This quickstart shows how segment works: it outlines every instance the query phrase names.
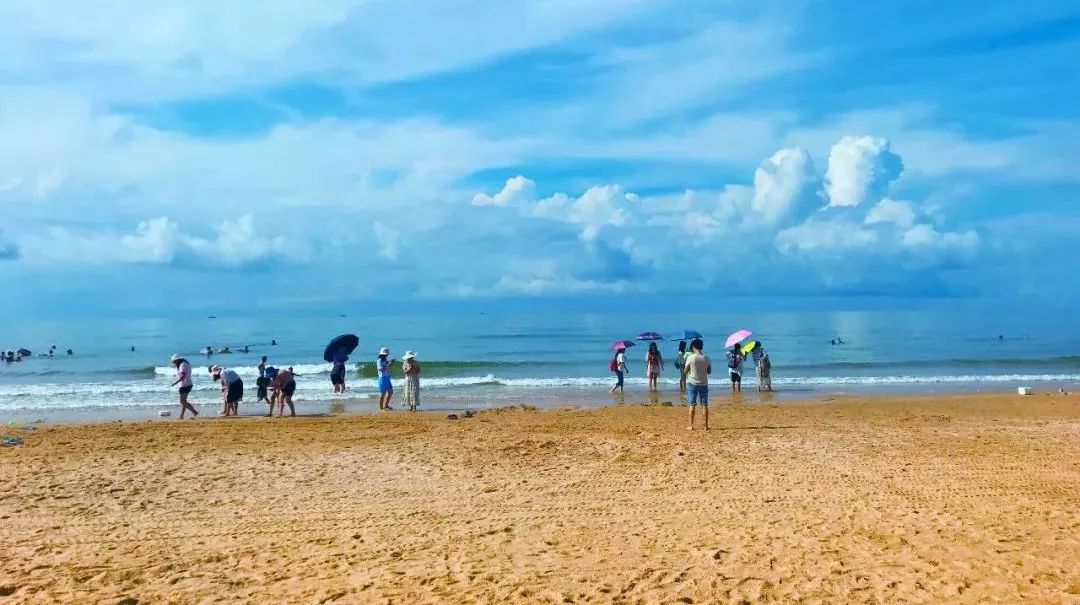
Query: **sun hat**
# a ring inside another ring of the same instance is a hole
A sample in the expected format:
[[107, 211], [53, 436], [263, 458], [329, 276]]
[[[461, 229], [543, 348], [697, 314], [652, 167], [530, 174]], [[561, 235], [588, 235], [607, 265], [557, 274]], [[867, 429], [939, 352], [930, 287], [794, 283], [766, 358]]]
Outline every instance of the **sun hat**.
[[403, 356], [404, 361], [405, 360], [414, 359], [416, 356], [414, 352], [410, 350], [411, 351], [406, 351], [406, 352]]
[[210, 367], [210, 372], [213, 373], [219, 373], [223, 370], [222, 366], [218, 365], [217, 365]]
[[174, 363], [183, 359], [179, 354], [173, 354], [170, 359], [170, 363]]
[[390, 354], [390, 350], [386, 347], [382, 347], [379, 352], [379, 355], [388, 355]]

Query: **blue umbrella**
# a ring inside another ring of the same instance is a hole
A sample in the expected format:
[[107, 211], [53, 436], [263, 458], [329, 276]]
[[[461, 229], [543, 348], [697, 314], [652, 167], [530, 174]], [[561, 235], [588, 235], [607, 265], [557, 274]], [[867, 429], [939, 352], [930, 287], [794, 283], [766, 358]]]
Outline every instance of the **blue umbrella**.
[[336, 337], [329, 343], [324, 351], [324, 360], [328, 362], [334, 361], [336, 354], [346, 357], [353, 352], [359, 343], [359, 338], [351, 334], [347, 334]]
[[692, 330], [684, 330], [683, 335], [681, 339], [684, 340], [690, 340], [698, 338], [703, 338], [702, 334], [696, 331]]
[[663, 337], [659, 334], [655, 332], [642, 332], [636, 336], [636, 340], [641, 341], [654, 341], [663, 340]]

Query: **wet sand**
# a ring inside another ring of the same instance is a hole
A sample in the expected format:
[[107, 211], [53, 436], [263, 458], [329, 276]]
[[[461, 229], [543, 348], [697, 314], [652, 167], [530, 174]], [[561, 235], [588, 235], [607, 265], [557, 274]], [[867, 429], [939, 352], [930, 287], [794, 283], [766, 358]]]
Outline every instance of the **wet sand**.
[[4, 430], [26, 440], [22, 447], [0, 449], [0, 601], [21, 602], [204, 602], [217, 599], [232, 602], [761, 602], [1080, 602], [1080, 396], [857, 397], [828, 402], [738, 405], [714, 402], [711, 432], [686, 431], [686, 408], [631, 405], [581, 411], [498, 410], [451, 422], [442, 414], [388, 414], [289, 419], [237, 419], [43, 426], [34, 431]]

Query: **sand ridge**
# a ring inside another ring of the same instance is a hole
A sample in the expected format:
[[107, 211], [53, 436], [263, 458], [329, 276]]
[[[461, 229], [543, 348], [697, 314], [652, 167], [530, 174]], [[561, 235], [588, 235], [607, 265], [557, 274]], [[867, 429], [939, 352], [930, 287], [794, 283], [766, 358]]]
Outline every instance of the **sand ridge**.
[[628, 405], [585, 411], [499, 410], [452, 422], [440, 414], [389, 414], [319, 418], [217, 420], [53, 426], [25, 434], [26, 446], [0, 451], [0, 592], [13, 602], [116, 602], [125, 596], [146, 602], [687, 602], [794, 601], [817, 602], [1080, 602], [1080, 397], [959, 396], [945, 397], [848, 399], [826, 403], [713, 405], [711, 432], [686, 431], [686, 408]]

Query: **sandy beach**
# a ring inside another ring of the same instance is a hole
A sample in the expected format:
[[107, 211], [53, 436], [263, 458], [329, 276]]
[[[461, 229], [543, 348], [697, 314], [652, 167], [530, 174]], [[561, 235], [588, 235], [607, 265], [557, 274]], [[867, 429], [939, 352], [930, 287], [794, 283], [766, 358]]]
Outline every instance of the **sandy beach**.
[[829, 402], [738, 405], [714, 402], [711, 432], [687, 432], [685, 407], [626, 405], [590, 410], [503, 409], [452, 422], [442, 414], [386, 414], [292, 419], [242, 419], [41, 426], [34, 431], [6, 430], [25, 439], [25, 446], [0, 450], [0, 601], [11, 602], [320, 602], [760, 602], [1080, 602], [1080, 397], [1052, 395], [843, 399]]

